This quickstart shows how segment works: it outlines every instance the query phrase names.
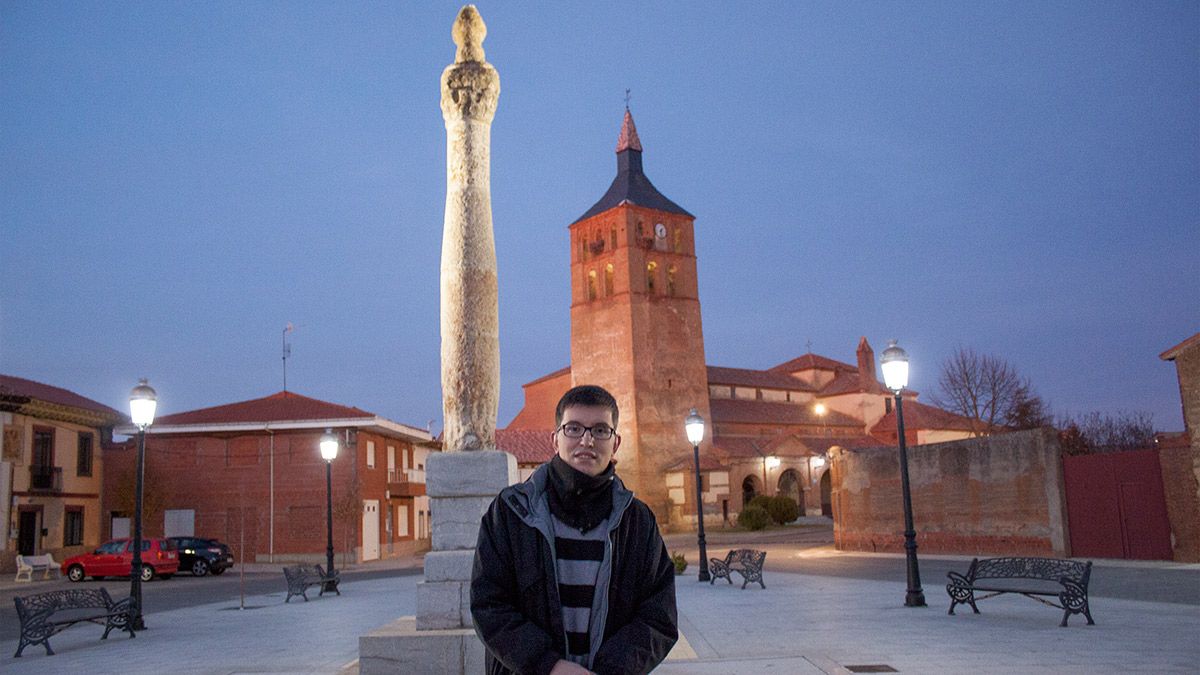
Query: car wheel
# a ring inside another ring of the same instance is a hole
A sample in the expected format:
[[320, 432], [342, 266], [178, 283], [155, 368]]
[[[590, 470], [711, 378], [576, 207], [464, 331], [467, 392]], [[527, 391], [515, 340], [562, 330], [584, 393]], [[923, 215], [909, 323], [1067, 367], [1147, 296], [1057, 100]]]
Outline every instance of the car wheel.
[[154, 568], [149, 565], [143, 565], [141, 571], [141, 580], [144, 582], [148, 582], [152, 580], [155, 575]]
[[68, 570], [67, 575], [68, 579], [73, 582], [81, 582], [86, 575], [83, 567], [79, 565], [72, 565]]
[[191, 571], [194, 576], [199, 577], [206, 576], [209, 572], [209, 564], [203, 559], [196, 559], [191, 566]]

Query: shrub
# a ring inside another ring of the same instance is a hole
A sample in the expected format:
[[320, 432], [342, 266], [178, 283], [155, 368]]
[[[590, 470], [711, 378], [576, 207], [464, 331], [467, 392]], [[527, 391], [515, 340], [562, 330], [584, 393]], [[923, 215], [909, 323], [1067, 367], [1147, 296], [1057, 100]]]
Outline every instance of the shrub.
[[764, 495], [757, 495], [751, 499], [747, 506], [756, 506], [768, 511], [771, 497]]
[[766, 509], [771, 519], [776, 523], [782, 525], [797, 519], [799, 516], [799, 508], [796, 502], [789, 497], [782, 495], [771, 497]]
[[745, 507], [738, 515], [738, 525], [748, 530], [760, 530], [766, 527], [770, 520], [770, 516], [765, 509], [752, 503], [751, 505]]
[[674, 565], [676, 574], [682, 574], [686, 569], [688, 565], [687, 561], [682, 553], [674, 553], [671, 557]]

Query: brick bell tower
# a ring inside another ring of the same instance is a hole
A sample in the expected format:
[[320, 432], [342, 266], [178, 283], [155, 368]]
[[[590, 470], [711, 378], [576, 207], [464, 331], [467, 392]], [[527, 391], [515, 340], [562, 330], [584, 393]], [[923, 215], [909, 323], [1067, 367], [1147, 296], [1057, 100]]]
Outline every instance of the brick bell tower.
[[693, 216], [659, 192], [642, 171], [642, 147], [631, 115], [627, 107], [617, 145], [617, 174], [605, 195], [569, 227], [571, 246], [571, 369], [573, 385], [598, 383], [616, 396], [621, 412], [618, 428], [623, 443], [617, 454], [618, 473], [626, 484], [654, 510], [661, 524], [667, 524], [672, 511], [662, 467], [691, 452], [682, 422], [693, 406], [711, 424], [697, 279]]

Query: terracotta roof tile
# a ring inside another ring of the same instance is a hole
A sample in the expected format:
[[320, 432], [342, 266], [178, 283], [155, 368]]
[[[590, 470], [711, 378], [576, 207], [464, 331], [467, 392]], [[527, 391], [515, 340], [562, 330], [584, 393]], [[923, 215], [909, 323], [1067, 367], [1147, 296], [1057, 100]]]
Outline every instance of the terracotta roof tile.
[[815, 354], [810, 352], [769, 369], [774, 372], [792, 373], [805, 370], [816, 369], [852, 372], [857, 373], [857, 367], [846, 363]]
[[515, 456], [519, 464], [525, 465], [534, 464], [541, 464], [551, 459], [555, 453], [555, 449], [551, 439], [553, 429], [527, 430], [528, 429], [512, 430], [496, 430], [496, 443], [499, 450], [511, 453]]
[[330, 419], [375, 418], [374, 414], [357, 408], [339, 405], [307, 397], [291, 392], [280, 392], [267, 397], [162, 416], [155, 420], [156, 425], [216, 424], [227, 423], [302, 421]]
[[[906, 398], [903, 403], [904, 413], [904, 421], [906, 430], [939, 430], [972, 431], [973, 427], [970, 419], [933, 406], [928, 405]], [[871, 433], [889, 432], [894, 434], [896, 430], [895, 411], [893, 410], [882, 417], [871, 429]]]
[[808, 383], [785, 373], [759, 370], [710, 366], [706, 369], [709, 384], [718, 384], [803, 391], [815, 391], [814, 387]]
[[887, 391], [884, 385], [876, 380], [873, 380], [875, 387], [865, 391], [859, 374], [856, 369], [854, 372], [839, 372], [834, 379], [821, 388], [816, 395], [820, 397], [839, 395], [849, 393], [866, 393], [881, 394]]
[[18, 377], [0, 374], [0, 400], [8, 400], [15, 403], [25, 399], [34, 399], [52, 404], [73, 407], [112, 417], [116, 421], [125, 419], [125, 415], [103, 404], [65, 389]]
[[[728, 465], [712, 453], [707, 453], [702, 450], [700, 454], [700, 467], [702, 472], [717, 471], [726, 469]], [[682, 455], [662, 468], [662, 472], [676, 472], [682, 470], [692, 472], [695, 466], [695, 458], [690, 454], [686, 455]], [[620, 467], [618, 462], [618, 473]]]
[[1192, 348], [1200, 346], [1200, 333], [1197, 333], [1178, 344], [1166, 350], [1160, 354], [1160, 359], [1165, 360], [1173, 360], [1179, 355]]
[[816, 414], [811, 405], [783, 402], [755, 400], [710, 398], [710, 409], [714, 424], [727, 423], [790, 424], [809, 424], [814, 425], [862, 427], [863, 422], [848, 415], [829, 409], [823, 417]]
[[526, 387], [567, 374], [571, 373], [571, 366], [569, 365], [560, 369], [532, 380], [523, 384], [522, 387]]

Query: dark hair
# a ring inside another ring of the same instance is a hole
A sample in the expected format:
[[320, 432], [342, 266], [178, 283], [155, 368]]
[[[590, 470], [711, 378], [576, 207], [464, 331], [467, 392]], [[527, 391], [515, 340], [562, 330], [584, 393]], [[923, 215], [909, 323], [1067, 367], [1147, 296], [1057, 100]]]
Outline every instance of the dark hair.
[[581, 385], [568, 390], [560, 399], [557, 405], [555, 414], [556, 424], [560, 426], [564, 412], [568, 407], [579, 406], [596, 406], [608, 408], [611, 412], [613, 427], [617, 426], [619, 413], [616, 400], [609, 392], [600, 386], [592, 385]]

